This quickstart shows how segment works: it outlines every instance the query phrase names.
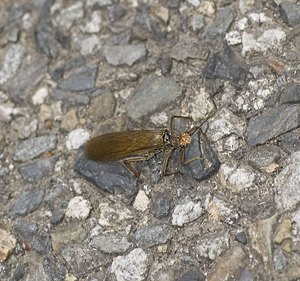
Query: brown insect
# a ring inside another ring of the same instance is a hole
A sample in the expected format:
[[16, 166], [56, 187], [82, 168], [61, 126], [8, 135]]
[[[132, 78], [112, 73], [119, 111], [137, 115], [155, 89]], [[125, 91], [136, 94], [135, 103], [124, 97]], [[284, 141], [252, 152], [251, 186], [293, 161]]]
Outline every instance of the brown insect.
[[122, 160], [126, 166], [137, 178], [140, 175], [132, 165], [132, 163], [150, 159], [159, 153], [164, 153], [164, 158], [162, 166], [162, 175], [171, 174], [167, 172], [168, 161], [174, 149], [181, 149], [181, 163], [185, 165], [199, 158], [200, 157], [194, 157], [188, 160], [185, 160], [184, 153], [184, 149], [191, 143], [193, 134], [197, 131], [204, 122], [200, 125], [192, 128], [182, 133], [176, 131], [173, 127], [175, 118], [183, 118], [190, 119], [189, 117], [177, 116], [172, 116], [170, 120], [170, 124], [168, 129], [126, 131], [109, 133], [92, 138], [85, 144], [85, 155], [88, 159], [99, 162], [109, 162]]

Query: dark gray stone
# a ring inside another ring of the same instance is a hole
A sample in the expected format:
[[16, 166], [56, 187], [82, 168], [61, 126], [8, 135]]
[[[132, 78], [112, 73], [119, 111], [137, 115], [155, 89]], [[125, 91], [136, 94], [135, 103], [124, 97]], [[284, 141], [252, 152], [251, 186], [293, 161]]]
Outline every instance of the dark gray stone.
[[10, 210], [10, 215], [13, 217], [21, 216], [25, 216], [30, 213], [34, 211], [39, 207], [43, 200], [44, 196], [44, 191], [42, 190], [34, 191], [36, 190], [29, 190], [27, 191], [23, 191], [13, 204]]
[[279, 12], [282, 19], [285, 23], [291, 26], [296, 25], [300, 23], [300, 5], [290, 2], [286, 2], [288, 1], [281, 3], [279, 6]]
[[61, 266], [59, 268], [58, 263], [57, 263], [48, 257], [44, 257], [43, 262], [43, 267], [45, 272], [49, 277], [50, 280], [57, 281], [61, 281], [65, 280], [66, 273], [66, 269]]
[[164, 55], [159, 62], [160, 66], [161, 72], [164, 76], [170, 73], [172, 69], [173, 64], [172, 60], [169, 55]]
[[0, 276], [1, 280], [8, 280], [11, 274], [12, 268], [11, 269], [11, 264], [5, 263], [0, 263]]
[[71, 105], [87, 105], [89, 102], [89, 97], [85, 92], [81, 93], [72, 92], [68, 91], [60, 90], [61, 89], [56, 89], [51, 93], [52, 97], [63, 102], [64, 104], [68, 106]]
[[300, 85], [292, 82], [293, 83], [288, 83], [281, 94], [280, 98], [280, 102], [283, 104], [300, 104]]
[[199, 14], [193, 14], [191, 19], [190, 24], [192, 31], [197, 34], [204, 28], [205, 24], [204, 16]]
[[203, 74], [205, 78], [210, 79], [217, 79], [232, 80], [236, 82], [244, 81], [248, 73], [248, 67], [245, 61], [241, 58], [236, 55], [232, 48], [225, 46], [222, 51], [214, 54], [212, 56], [203, 70]]
[[118, 32], [117, 32], [111, 36], [111, 39], [112, 45], [129, 45], [131, 37], [130, 31], [125, 29]]
[[56, 212], [53, 212], [51, 217], [50, 222], [52, 225], [56, 225], [60, 224], [63, 220], [65, 215], [64, 213], [59, 211], [54, 211]]
[[136, 240], [139, 247], [144, 247], [149, 248], [155, 245], [164, 244], [168, 242], [172, 239], [173, 235], [173, 229], [171, 226], [162, 224], [164, 225], [159, 225], [149, 226], [142, 229], [137, 230], [134, 235], [135, 240]]
[[95, 83], [97, 72], [97, 67], [83, 67], [79, 69], [78, 69], [74, 72], [69, 74], [68, 78], [67, 78], [63, 80], [58, 84], [58, 88], [65, 91], [75, 91], [79, 92], [83, 91], [87, 91], [94, 88], [95, 87]]
[[284, 105], [279, 107], [270, 109], [257, 116], [250, 119], [246, 132], [246, 139], [249, 145], [254, 146], [259, 144], [263, 144], [267, 141], [294, 129], [300, 126], [300, 106], [288, 106]]
[[12, 281], [17, 281], [22, 280], [22, 279], [25, 275], [26, 269], [26, 265], [22, 264], [23, 265], [18, 265], [14, 272], [12, 276], [9, 280]]
[[259, 146], [251, 151], [248, 155], [248, 163], [252, 166], [257, 169], [260, 169], [269, 165], [279, 160], [281, 155], [281, 153], [280, 148], [279, 148], [275, 146]]
[[22, 143], [18, 145], [14, 154], [13, 159], [15, 161], [22, 161], [22, 162], [30, 160], [44, 153], [49, 152], [55, 149], [56, 147], [57, 141], [57, 137], [54, 135], [44, 135], [46, 136], [42, 136], [34, 138], [29, 139], [22, 142]]
[[166, 4], [168, 8], [174, 9], [178, 9], [180, 6], [180, 0], [168, 0]]
[[24, 100], [30, 96], [37, 85], [42, 79], [47, 72], [47, 59], [41, 56], [37, 58], [27, 66], [21, 69], [15, 77], [9, 81], [9, 85], [8, 85], [11, 97], [15, 102], [22, 100]]
[[58, 53], [58, 49], [56, 45], [57, 44], [54, 35], [54, 28], [50, 20], [44, 19], [37, 22], [35, 30], [35, 35], [37, 47], [39, 51], [43, 54], [44, 54], [49, 58], [51, 59], [57, 57]]
[[185, 272], [179, 277], [178, 281], [205, 281], [206, 279], [206, 277], [204, 273], [199, 269], [194, 269], [194, 268]]
[[235, 12], [234, 7], [230, 6], [223, 8], [218, 10], [218, 11], [213, 21], [207, 28], [205, 34], [205, 39], [209, 41], [213, 40], [219, 37], [223, 40], [223, 38], [225, 34], [230, 27], [235, 18]]
[[56, 201], [57, 198], [62, 197], [62, 195], [66, 187], [66, 186], [62, 181], [61, 179], [57, 178], [52, 178], [51, 181], [51, 185], [49, 189], [47, 189], [47, 193], [44, 198], [44, 201], [48, 203], [48, 202], [55, 201]]
[[112, 22], [118, 21], [122, 19], [127, 13], [127, 10], [121, 5], [112, 5], [107, 8], [109, 20]]
[[136, 12], [134, 20], [132, 27], [132, 34], [133, 38], [136, 38], [143, 41], [144, 40], [148, 40], [149, 38], [157, 41], [162, 40], [166, 37], [167, 32], [165, 26], [160, 22], [149, 14], [149, 10], [147, 6], [145, 5], [140, 5], [136, 8]]
[[173, 46], [171, 53], [171, 57], [179, 61], [185, 61], [185, 60], [190, 58], [195, 59], [199, 59], [204, 60], [208, 58], [209, 52], [208, 46], [202, 42], [202, 41], [197, 38], [192, 37], [189, 35], [183, 35], [182, 37], [181, 35], [179, 42]]
[[273, 252], [273, 262], [275, 270], [277, 270], [279, 272], [283, 272], [286, 267], [288, 262], [287, 259], [284, 254], [281, 248], [275, 248]]
[[140, 121], [141, 117], [146, 116], [152, 113], [157, 111], [159, 108], [163, 108], [170, 104], [175, 102], [181, 95], [181, 91], [175, 82], [170, 79], [165, 78], [154, 75], [150, 75], [143, 80], [140, 85], [136, 88], [135, 93], [131, 100], [129, 101], [128, 110], [128, 116], [136, 121]]
[[[215, 174], [218, 170], [220, 166], [220, 162], [217, 154], [212, 147], [209, 142], [204, 133], [198, 129], [192, 137], [192, 141], [182, 152], [178, 149], [174, 150], [169, 159], [168, 164], [168, 171], [173, 174], [174, 172], [183, 174], [183, 175], [186, 180], [193, 179], [200, 181], [204, 180], [210, 177]], [[180, 132], [184, 132], [187, 128], [186, 124], [187, 120], [180, 118], [175, 118], [174, 129]], [[182, 164], [182, 160], [181, 153], [185, 154], [184, 155], [185, 162], [194, 158], [194, 160], [189, 163], [185, 165]]]
[[[184, 159], [187, 161], [195, 157], [199, 157], [199, 158], [186, 165], [180, 165], [180, 171], [187, 177], [191, 176], [195, 179], [199, 181], [205, 180], [213, 175], [218, 171], [220, 166], [220, 162], [217, 154], [212, 147], [206, 137], [203, 133], [199, 131], [199, 134], [194, 135], [191, 143], [184, 151]], [[181, 161], [178, 159], [178, 164]], [[176, 151], [178, 154], [179, 150]]]
[[158, 218], [160, 218], [167, 217], [169, 214], [171, 210], [172, 206], [172, 200], [173, 202], [172, 196], [170, 192], [162, 192], [164, 193], [159, 193], [155, 196], [153, 206], [154, 216]]
[[19, 170], [23, 177], [30, 182], [33, 182], [38, 181], [45, 177], [50, 175], [53, 171], [57, 160], [57, 157], [49, 157], [51, 158], [39, 159], [38, 159], [30, 163], [21, 166]]
[[113, 4], [112, 0], [88, 0], [87, 3], [88, 5], [93, 6], [94, 9], [99, 9]]
[[254, 281], [256, 280], [255, 275], [251, 272], [250, 272], [245, 269], [243, 269], [240, 274], [240, 276], [238, 280], [241, 281]]
[[37, 46], [39, 51], [44, 54], [49, 58], [55, 58], [58, 54], [58, 49], [56, 45], [57, 44], [55, 38], [55, 31], [50, 18], [49, 17], [51, 8], [55, 1], [53, 0], [49, 0], [51, 1], [47, 1], [43, 2], [41, 7], [40, 8], [40, 13], [39, 18], [35, 26], [35, 37]]
[[248, 244], [247, 243], [247, 237], [245, 232], [243, 231], [236, 233], [235, 236], [235, 240], [239, 242], [244, 245]]
[[100, 250], [105, 253], [112, 254], [116, 254], [125, 253], [132, 245], [127, 239], [126, 237], [119, 236], [112, 234], [108, 234], [110, 235], [100, 235], [92, 238], [90, 245], [91, 247], [96, 248]]
[[292, 153], [300, 150], [300, 129], [298, 128], [292, 132], [288, 132], [280, 136], [279, 138], [281, 142], [283, 149], [290, 153]]
[[104, 55], [108, 63], [114, 65], [125, 65], [125, 64], [130, 66], [132, 65], [139, 60], [145, 57], [146, 55], [146, 49], [144, 45], [142, 44], [139, 44], [135, 45], [122, 45], [110, 46], [106, 46], [104, 50]]
[[27, 221], [20, 221], [13, 225], [13, 230], [19, 235], [21, 239], [25, 241], [29, 244], [30, 248], [41, 254], [46, 254], [49, 250], [49, 237], [46, 233], [38, 231], [38, 227], [36, 223], [31, 222]]
[[109, 258], [106, 254], [102, 253], [98, 250], [91, 250], [87, 248], [83, 248], [80, 244], [72, 244], [65, 247], [62, 252], [63, 257], [73, 273], [81, 280], [85, 279], [90, 272], [95, 272], [101, 267], [107, 265]]
[[83, 66], [86, 65], [86, 60], [84, 57], [80, 56], [81, 57], [76, 57], [71, 59], [67, 61], [62, 64], [56, 65], [51, 68], [50, 71], [51, 78], [58, 82], [58, 84], [63, 77], [64, 77], [65, 73], [68, 73], [68, 71], [72, 71], [72, 69], [79, 69]]
[[75, 166], [75, 171], [76, 171], [98, 187], [100, 189], [106, 192], [115, 194], [120, 193], [124, 193], [128, 198], [133, 199], [133, 196], [137, 194], [138, 189], [137, 184], [137, 178], [131, 175], [129, 171], [119, 162], [103, 163], [88, 160], [84, 155], [82, 151], [79, 151], [79, 156]]
[[65, 33], [60, 30], [58, 30], [55, 34], [55, 38], [60, 44], [64, 49], [70, 49], [71, 47], [71, 36], [67, 33]]

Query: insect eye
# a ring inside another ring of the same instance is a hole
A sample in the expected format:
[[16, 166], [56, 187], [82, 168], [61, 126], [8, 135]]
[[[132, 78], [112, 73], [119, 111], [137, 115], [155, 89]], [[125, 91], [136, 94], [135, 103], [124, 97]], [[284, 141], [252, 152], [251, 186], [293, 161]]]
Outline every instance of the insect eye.
[[163, 136], [163, 143], [169, 143], [170, 141], [171, 136], [169, 131], [167, 130], [165, 130]]

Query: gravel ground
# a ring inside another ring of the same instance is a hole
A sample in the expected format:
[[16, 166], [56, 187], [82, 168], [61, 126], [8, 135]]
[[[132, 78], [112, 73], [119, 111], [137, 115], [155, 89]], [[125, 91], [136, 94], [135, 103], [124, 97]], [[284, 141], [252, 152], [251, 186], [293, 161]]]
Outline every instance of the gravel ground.
[[[240, 280], [300, 280], [300, 71], [300, 6], [294, 1], [268, 0], [264, 1], [232, 0], [186, 0], [139, 1], [107, 0], [66, 1], [58, 0], [14, 1], [2, 0], [0, 8], [0, 217], [0, 280], [76, 280], [159, 281]], [[181, 131], [206, 121], [201, 127], [204, 133], [194, 133], [191, 144], [184, 152], [186, 157], [201, 156], [189, 164], [182, 166], [178, 149], [171, 156], [168, 167], [180, 172], [161, 177], [163, 153], [137, 164], [136, 169], [142, 174], [138, 180], [120, 162], [98, 163], [85, 159], [83, 145], [90, 137], [105, 133], [125, 130], [166, 128], [172, 115], [190, 116], [194, 120], [175, 119], [175, 128]]]

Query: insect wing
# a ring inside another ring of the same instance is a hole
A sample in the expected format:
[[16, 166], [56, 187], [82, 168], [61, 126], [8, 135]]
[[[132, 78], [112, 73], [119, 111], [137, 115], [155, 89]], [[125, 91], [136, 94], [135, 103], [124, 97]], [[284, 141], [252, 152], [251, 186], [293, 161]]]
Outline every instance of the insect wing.
[[163, 146], [163, 130], [140, 130], [138, 131], [130, 131], [118, 132], [101, 135], [97, 137], [93, 138], [86, 143], [85, 148], [85, 154], [88, 159], [101, 162], [106, 162], [120, 160], [130, 156], [137, 156], [142, 155], [148, 153], [155, 153], [161, 150]]

